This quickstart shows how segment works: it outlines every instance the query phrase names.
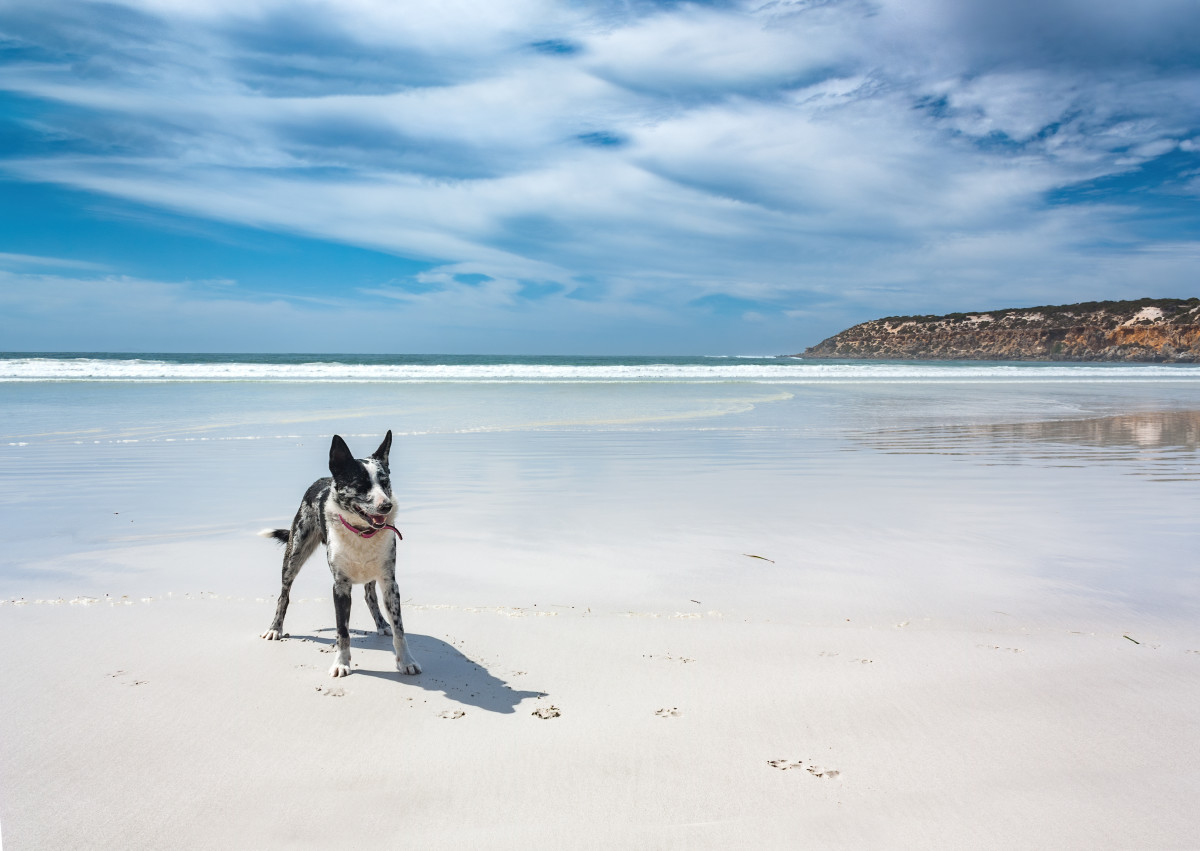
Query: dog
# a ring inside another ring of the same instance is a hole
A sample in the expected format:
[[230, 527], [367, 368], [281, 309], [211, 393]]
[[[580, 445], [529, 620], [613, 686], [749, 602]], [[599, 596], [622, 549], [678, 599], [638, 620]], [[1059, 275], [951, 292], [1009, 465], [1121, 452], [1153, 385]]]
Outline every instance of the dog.
[[[335, 678], [350, 674], [349, 623], [352, 585], [363, 583], [365, 599], [380, 635], [392, 635], [397, 670], [406, 675], [418, 675], [422, 670], [408, 649], [401, 616], [401, 603], [395, 576], [397, 542], [402, 536], [392, 523], [396, 508], [391, 489], [389, 463], [392, 434], [390, 429], [376, 451], [366, 459], [355, 459], [345, 441], [338, 435], [333, 436], [329, 453], [330, 476], [316, 481], [307, 489], [290, 529], [266, 529], [258, 534], [286, 544], [282, 569], [282, 585], [273, 622], [260, 637], [278, 641], [283, 635], [283, 624], [289, 603], [291, 587], [302, 566], [322, 542], [325, 546], [333, 583], [337, 656], [328, 673]], [[382, 594], [390, 625], [381, 614], [376, 593], [377, 584]]]

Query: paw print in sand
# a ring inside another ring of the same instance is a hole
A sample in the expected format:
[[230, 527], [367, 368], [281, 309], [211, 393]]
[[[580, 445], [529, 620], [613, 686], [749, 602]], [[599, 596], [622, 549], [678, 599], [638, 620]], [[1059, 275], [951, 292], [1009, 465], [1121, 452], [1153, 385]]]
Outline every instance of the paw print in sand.
[[767, 760], [768, 765], [781, 770], [786, 770], [803, 768], [812, 775], [819, 778], [834, 779], [840, 776], [840, 771], [832, 769], [826, 769], [816, 765], [812, 764], [805, 766], [803, 761], [792, 761], [785, 759]]

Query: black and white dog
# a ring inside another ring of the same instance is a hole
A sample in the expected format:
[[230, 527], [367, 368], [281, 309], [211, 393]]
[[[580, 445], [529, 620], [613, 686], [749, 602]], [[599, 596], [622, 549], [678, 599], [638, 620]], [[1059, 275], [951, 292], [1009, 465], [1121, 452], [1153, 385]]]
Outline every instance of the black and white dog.
[[[336, 678], [350, 674], [350, 644], [348, 627], [351, 608], [351, 592], [353, 584], [365, 584], [364, 595], [380, 635], [392, 634], [397, 668], [402, 674], [418, 674], [422, 670], [408, 649], [401, 618], [401, 603], [395, 576], [398, 531], [391, 523], [396, 508], [391, 491], [388, 459], [392, 438], [390, 429], [380, 446], [368, 459], [355, 459], [342, 437], [333, 435], [329, 458], [330, 476], [314, 482], [306, 492], [289, 530], [272, 528], [258, 533], [286, 543], [282, 569], [282, 587], [273, 621], [261, 637], [270, 640], [280, 640], [290, 597], [290, 588], [302, 566], [321, 542], [326, 545], [328, 563], [334, 580], [333, 591], [337, 637], [337, 655], [329, 673]], [[376, 583], [381, 589], [391, 628], [381, 614], [376, 594]]]

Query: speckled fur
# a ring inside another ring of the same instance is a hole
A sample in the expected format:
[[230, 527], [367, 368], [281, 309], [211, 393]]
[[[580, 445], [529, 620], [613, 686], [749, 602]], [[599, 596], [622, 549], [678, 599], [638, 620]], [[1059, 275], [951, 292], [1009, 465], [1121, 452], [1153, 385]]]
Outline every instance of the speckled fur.
[[[350, 673], [350, 644], [348, 628], [353, 584], [364, 584], [364, 596], [380, 635], [392, 634], [397, 669], [404, 674], [419, 674], [421, 669], [409, 651], [402, 624], [400, 597], [395, 578], [397, 538], [385, 525], [393, 522], [395, 507], [390, 485], [389, 457], [392, 435], [390, 429], [378, 449], [367, 459], [354, 459], [344, 440], [336, 434], [332, 440], [329, 459], [330, 476], [314, 482], [305, 493], [290, 530], [270, 529], [259, 534], [286, 543], [282, 571], [282, 585], [273, 622], [261, 637], [272, 641], [281, 638], [291, 587], [302, 566], [321, 543], [325, 544], [329, 567], [333, 577], [333, 594], [337, 628], [337, 655], [329, 673], [336, 678]], [[375, 535], [365, 538], [343, 525], [339, 515], [354, 527], [365, 531], [376, 529]], [[375, 588], [381, 590], [388, 620], [381, 614]]]

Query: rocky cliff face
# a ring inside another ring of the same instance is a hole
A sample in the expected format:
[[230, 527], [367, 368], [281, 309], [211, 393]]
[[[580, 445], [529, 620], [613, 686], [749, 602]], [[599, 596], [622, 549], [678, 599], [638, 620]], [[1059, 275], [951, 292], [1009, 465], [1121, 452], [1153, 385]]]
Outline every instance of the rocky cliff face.
[[1142, 299], [1137, 301], [1101, 302], [940, 316], [909, 316], [878, 319], [852, 327], [804, 351], [803, 358], [969, 360], [1142, 361], [1149, 362], [1200, 362], [1200, 298], [1186, 299]]

